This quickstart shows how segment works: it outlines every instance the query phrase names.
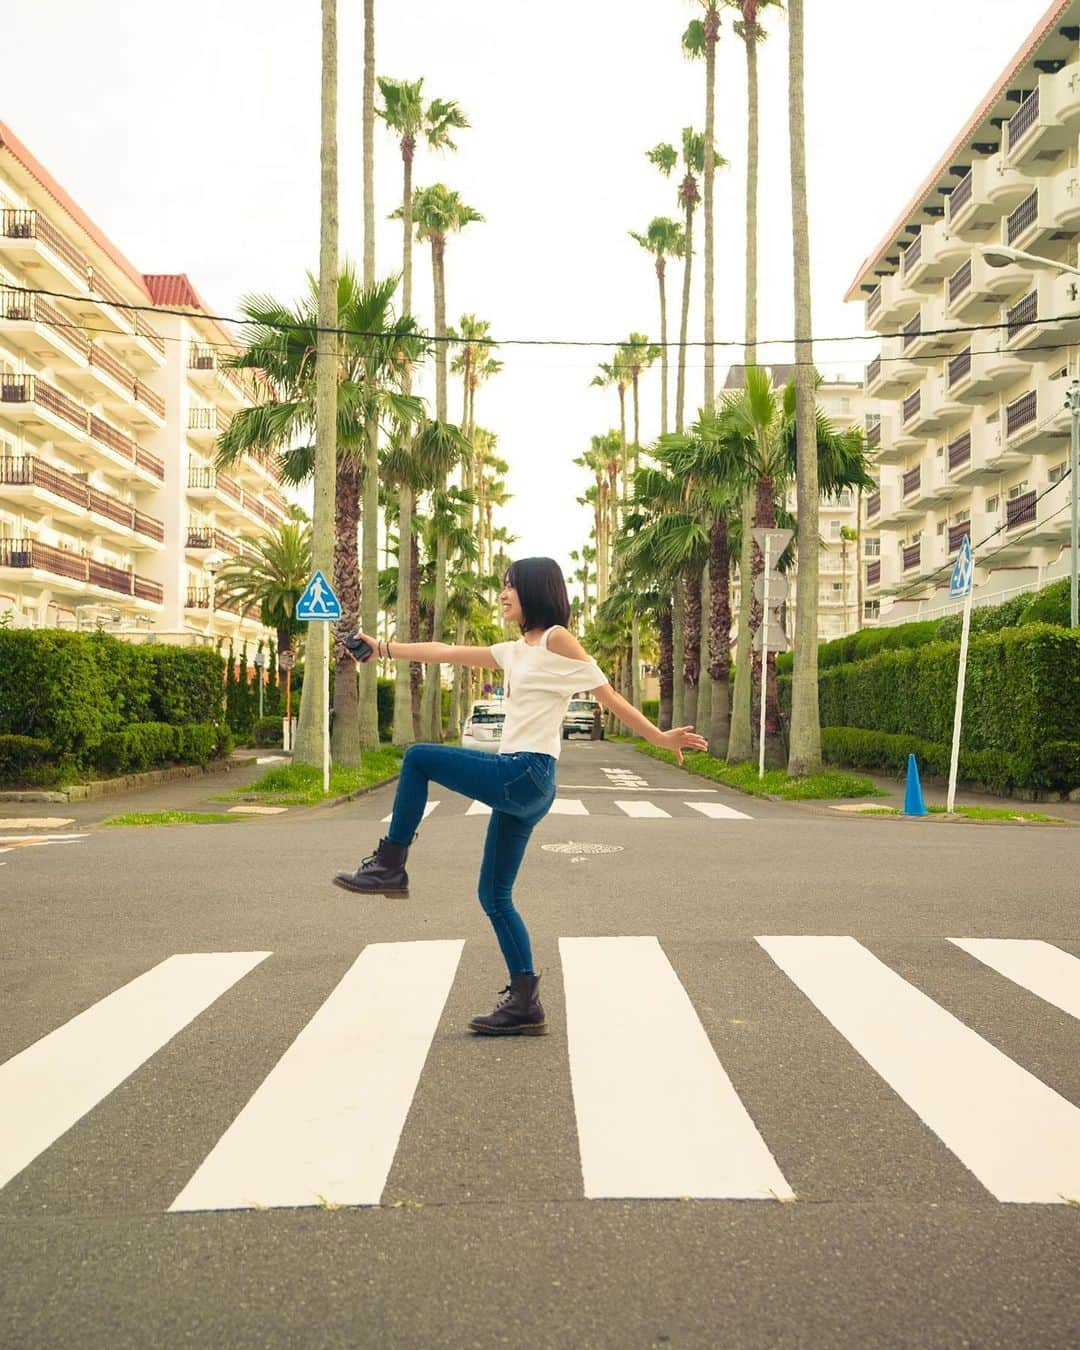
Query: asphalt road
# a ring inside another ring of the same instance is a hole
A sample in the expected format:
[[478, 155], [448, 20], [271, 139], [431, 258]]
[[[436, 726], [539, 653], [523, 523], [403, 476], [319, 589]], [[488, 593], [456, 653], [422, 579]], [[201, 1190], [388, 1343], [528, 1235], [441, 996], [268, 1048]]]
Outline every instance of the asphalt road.
[[474, 891], [486, 819], [442, 788], [409, 859], [410, 899], [359, 901], [327, 883], [375, 847], [392, 789], [340, 806], [221, 826], [105, 830], [90, 822], [0, 834], [0, 1191], [0, 1346], [743, 1347], [1072, 1347], [1080, 1342], [1080, 830], [865, 819], [730, 794], [614, 744], [568, 746], [559, 771], [563, 809], [538, 826], [515, 895], [531, 930], [552, 1034], [531, 1040], [471, 1037], [467, 1017], [490, 1009], [505, 972]]

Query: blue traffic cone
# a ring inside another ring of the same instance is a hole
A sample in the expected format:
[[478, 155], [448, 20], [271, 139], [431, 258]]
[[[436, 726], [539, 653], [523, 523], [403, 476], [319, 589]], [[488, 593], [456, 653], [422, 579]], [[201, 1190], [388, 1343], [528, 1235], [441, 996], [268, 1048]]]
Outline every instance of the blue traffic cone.
[[910, 816], [925, 816], [927, 812], [923, 799], [915, 754], [910, 752], [908, 759], [907, 780], [904, 807], [904, 814]]

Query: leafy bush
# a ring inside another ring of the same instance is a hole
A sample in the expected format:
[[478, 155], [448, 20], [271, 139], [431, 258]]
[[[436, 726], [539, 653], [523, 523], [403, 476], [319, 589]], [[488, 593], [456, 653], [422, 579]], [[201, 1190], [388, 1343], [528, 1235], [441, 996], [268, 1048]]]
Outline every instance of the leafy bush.
[[216, 756], [220, 730], [213, 723], [194, 723], [176, 728], [177, 734], [176, 756], [183, 763], [204, 764]]
[[0, 735], [0, 786], [52, 787], [59, 781], [60, 770], [50, 743], [43, 739], [14, 735]]
[[[876, 769], [901, 774], [906, 770], [909, 754], [914, 754], [922, 771], [943, 778], [948, 778], [951, 761], [951, 746], [928, 741], [913, 735], [884, 733], [849, 727], [822, 727], [822, 754], [827, 762], [853, 768]], [[1014, 756], [1002, 751], [975, 751], [960, 749], [957, 777], [963, 780], [979, 783], [996, 791], [1006, 791], [1021, 784], [1023, 769]]]
[[253, 726], [253, 739], [256, 747], [281, 747], [283, 743], [283, 717], [265, 717], [256, 720]]
[[94, 759], [95, 767], [109, 775], [139, 772], [160, 766], [174, 758], [177, 751], [177, 728], [167, 723], [134, 723], [121, 731], [107, 733], [95, 751]]
[[645, 716], [655, 723], [659, 720], [659, 699], [642, 699], [641, 710]]

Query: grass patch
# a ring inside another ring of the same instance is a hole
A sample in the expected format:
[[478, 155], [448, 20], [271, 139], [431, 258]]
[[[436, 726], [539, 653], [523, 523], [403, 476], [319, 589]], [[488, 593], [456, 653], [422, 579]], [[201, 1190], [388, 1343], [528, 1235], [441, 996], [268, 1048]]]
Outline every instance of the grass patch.
[[[684, 752], [683, 768], [692, 774], [759, 796], [775, 796], [788, 800], [824, 800], [838, 798], [878, 797], [887, 795], [866, 778], [842, 771], [830, 770], [803, 778], [792, 778], [782, 769], [767, 769], [763, 778], [759, 778], [757, 765], [750, 762], [729, 766], [725, 761], [713, 758], [702, 752]], [[674, 753], [634, 738], [625, 738], [625, 742], [640, 752], [660, 761], [678, 766]]]
[[902, 814], [899, 808], [880, 806], [869, 806], [854, 813], [864, 815], [898, 815]]
[[[954, 814], [977, 820], [1021, 820], [1042, 823], [1065, 823], [1062, 819], [1031, 811], [1018, 811], [1006, 808], [994, 808], [975, 806], [959, 806], [955, 808]], [[934, 814], [946, 814], [946, 808], [942, 806], [927, 806], [928, 812]]]
[[310, 805], [344, 796], [394, 776], [399, 772], [404, 750], [398, 747], [384, 746], [377, 751], [364, 751], [360, 768], [331, 767], [329, 794], [322, 791], [322, 768], [297, 763], [272, 767], [253, 783], [241, 789], [211, 799], [222, 801], [257, 801], [263, 804]]
[[100, 823], [107, 827], [188, 824], [235, 823], [240, 817], [228, 814], [179, 811], [144, 812], [135, 812], [112, 817]]

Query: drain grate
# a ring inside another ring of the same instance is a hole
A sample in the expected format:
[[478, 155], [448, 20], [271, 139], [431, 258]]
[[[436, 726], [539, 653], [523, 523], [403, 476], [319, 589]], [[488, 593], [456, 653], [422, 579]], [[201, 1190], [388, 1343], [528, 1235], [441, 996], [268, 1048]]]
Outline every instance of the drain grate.
[[622, 846], [594, 843], [581, 843], [571, 841], [564, 843], [542, 844], [542, 850], [572, 855], [590, 855], [605, 854], [623, 851]]

